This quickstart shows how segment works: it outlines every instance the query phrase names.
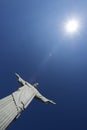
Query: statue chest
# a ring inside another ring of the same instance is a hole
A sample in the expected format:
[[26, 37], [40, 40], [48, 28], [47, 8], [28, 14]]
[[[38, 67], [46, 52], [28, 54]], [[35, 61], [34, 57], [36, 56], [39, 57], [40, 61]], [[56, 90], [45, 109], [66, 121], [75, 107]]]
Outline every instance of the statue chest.
[[26, 108], [35, 96], [37, 91], [33, 88], [31, 87], [29, 87], [26, 85], [20, 88], [16, 91], [13, 93], [14, 98], [18, 107], [19, 106], [21, 106], [19, 107], [24, 106], [24, 108]]

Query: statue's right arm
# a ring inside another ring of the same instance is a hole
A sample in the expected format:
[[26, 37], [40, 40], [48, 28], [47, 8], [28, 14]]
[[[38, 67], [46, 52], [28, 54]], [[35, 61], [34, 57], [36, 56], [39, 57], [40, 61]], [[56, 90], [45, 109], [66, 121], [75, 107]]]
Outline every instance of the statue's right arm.
[[16, 77], [17, 75], [18, 81], [18, 82], [22, 84], [23, 85], [27, 84], [26, 83], [26, 81], [22, 79], [19, 75], [20, 74], [15, 73]]
[[38, 92], [37, 91], [36, 98], [38, 99], [45, 103], [57, 104], [53, 101], [48, 99]]

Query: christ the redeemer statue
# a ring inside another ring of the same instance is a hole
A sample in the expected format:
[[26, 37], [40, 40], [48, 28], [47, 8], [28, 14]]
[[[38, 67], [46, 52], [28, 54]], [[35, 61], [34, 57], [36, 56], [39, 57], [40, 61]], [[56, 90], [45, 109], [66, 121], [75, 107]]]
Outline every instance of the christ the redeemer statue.
[[51, 100], [48, 99], [41, 95], [37, 89], [38, 83], [36, 83], [33, 85], [32, 85], [24, 80], [16, 73], [17, 78], [18, 76], [18, 80], [21, 84], [21, 87], [16, 91], [14, 92], [10, 95], [0, 100], [0, 130], [6, 130], [8, 126], [9, 126], [11, 122], [18, 118], [22, 111], [25, 110], [30, 103], [34, 98], [36, 98], [40, 100], [45, 103], [57, 104]]

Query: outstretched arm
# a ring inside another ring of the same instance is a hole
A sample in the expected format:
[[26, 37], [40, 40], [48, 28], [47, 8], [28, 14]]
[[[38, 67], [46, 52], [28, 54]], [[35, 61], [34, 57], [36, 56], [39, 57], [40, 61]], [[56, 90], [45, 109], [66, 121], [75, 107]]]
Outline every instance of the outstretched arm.
[[37, 91], [36, 98], [38, 99], [45, 103], [46, 103], [57, 104], [51, 100], [48, 99], [43, 96], [38, 92]]
[[18, 80], [18, 82], [22, 84], [23, 85], [27, 84], [26, 83], [26, 81], [25, 81], [16, 73], [14, 74], [17, 76]]

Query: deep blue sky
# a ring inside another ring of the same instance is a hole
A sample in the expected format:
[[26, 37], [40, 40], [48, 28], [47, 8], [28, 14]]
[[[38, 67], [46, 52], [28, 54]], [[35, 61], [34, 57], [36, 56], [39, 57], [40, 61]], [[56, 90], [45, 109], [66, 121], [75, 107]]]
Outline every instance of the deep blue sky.
[[[10, 94], [14, 91], [20, 86], [17, 82], [17, 79], [14, 74], [16, 72], [20, 74], [23, 78], [32, 84], [37, 81], [40, 85], [38, 89], [44, 95], [48, 98], [53, 100], [58, 104], [54, 106], [49, 104], [44, 104], [35, 100], [31, 103], [29, 107], [23, 113], [19, 119], [10, 126], [9, 130], [21, 129], [22, 130], [26, 129], [32, 130], [36, 129], [37, 130], [87, 130], [87, 1], [85, 0], [33, 0], [0, 0], [0, 99]], [[65, 35], [65, 31], [63, 25], [64, 21], [71, 18], [76, 17], [80, 22], [81, 27], [79, 30], [79, 32], [72, 37], [69, 35]]]

